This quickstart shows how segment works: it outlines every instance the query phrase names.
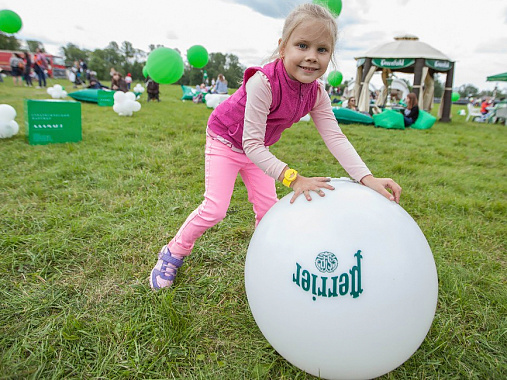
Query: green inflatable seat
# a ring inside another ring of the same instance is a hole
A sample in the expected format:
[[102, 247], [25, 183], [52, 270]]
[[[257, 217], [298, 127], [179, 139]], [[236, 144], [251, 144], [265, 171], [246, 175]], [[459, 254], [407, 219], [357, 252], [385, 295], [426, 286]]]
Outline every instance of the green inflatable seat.
[[348, 108], [337, 107], [333, 107], [333, 111], [334, 115], [339, 123], [346, 124], [365, 124], [369, 125], [373, 124], [373, 120], [371, 116], [360, 112], [354, 111]]
[[[114, 93], [117, 92], [113, 90], [91, 89], [85, 89], [77, 91], [67, 94], [75, 100], [96, 103], [100, 106], [114, 106]], [[138, 97], [143, 93], [133, 92]]]
[[423, 110], [419, 110], [419, 115], [416, 121], [416, 122], [411, 125], [410, 124], [410, 128], [417, 129], [428, 129], [432, 127], [435, 123], [436, 121], [436, 117], [435, 117], [429, 113]]
[[79, 101], [92, 102], [97, 103], [98, 101], [98, 95], [99, 89], [85, 89], [77, 91], [68, 94], [68, 96], [72, 97], [74, 99]]
[[403, 116], [400, 112], [392, 110], [384, 110], [382, 113], [373, 115], [373, 120], [376, 127], [380, 127], [388, 129], [405, 129]]

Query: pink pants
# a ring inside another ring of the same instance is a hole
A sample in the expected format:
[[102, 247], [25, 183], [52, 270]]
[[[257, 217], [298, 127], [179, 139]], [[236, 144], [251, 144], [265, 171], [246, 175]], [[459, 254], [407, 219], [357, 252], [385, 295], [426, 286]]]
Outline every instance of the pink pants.
[[190, 254], [196, 241], [208, 228], [212, 227], [222, 220], [226, 215], [230, 202], [238, 172], [240, 173], [248, 192], [248, 199], [253, 205], [257, 225], [264, 215], [278, 200], [276, 195], [275, 180], [267, 175], [258, 167], [248, 159], [245, 154], [236, 152], [220, 141], [208, 136], [206, 140], [205, 161], [205, 188], [204, 199], [200, 206], [190, 214], [175, 236], [168, 244], [170, 250], [174, 255], [185, 256]]

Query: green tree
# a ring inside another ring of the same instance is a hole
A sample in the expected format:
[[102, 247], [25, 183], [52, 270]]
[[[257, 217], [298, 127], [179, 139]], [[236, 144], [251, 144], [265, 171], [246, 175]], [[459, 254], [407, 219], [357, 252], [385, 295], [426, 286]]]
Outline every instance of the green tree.
[[61, 52], [65, 58], [65, 62], [66, 66], [72, 66], [75, 61], [79, 61], [81, 59], [88, 63], [90, 51], [81, 49], [77, 46], [72, 43], [68, 43], [67, 45], [60, 48]]
[[459, 93], [461, 97], [465, 98], [470, 97], [475, 97], [478, 95], [479, 91], [479, 89], [471, 84], [465, 84], [461, 86], [460, 86], [458, 90]]
[[217, 52], [218, 53], [210, 53], [208, 63], [203, 69], [197, 69], [188, 65], [185, 66], [184, 74], [178, 83], [180, 84], [194, 86], [203, 83], [203, 71], [206, 70], [208, 75], [209, 83], [210, 85], [212, 79], [217, 77], [221, 72], [226, 77], [229, 87], [234, 88], [238, 88], [243, 78], [245, 67], [240, 64], [238, 57], [233, 54], [225, 54]]
[[443, 83], [439, 80], [439, 74], [435, 73], [434, 78], [434, 97], [441, 98], [443, 95], [444, 91], [444, 87]]
[[0, 33], [0, 49], [5, 50], [20, 50], [21, 45], [19, 41], [20, 40], [17, 40], [15, 36], [10, 36], [1, 32]]
[[35, 40], [26, 40], [27, 45], [30, 52], [36, 52], [37, 48], [41, 50], [42, 52], [46, 52], [45, 48], [42, 42]]

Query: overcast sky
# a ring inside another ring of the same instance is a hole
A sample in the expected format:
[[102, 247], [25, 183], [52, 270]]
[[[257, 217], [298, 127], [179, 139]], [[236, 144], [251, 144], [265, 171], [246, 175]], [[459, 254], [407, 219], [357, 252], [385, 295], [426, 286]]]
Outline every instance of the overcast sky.
[[[283, 26], [284, 18], [295, 5], [310, 1], [298, 0], [97, 0], [28, 0], [8, 1], [0, 0], [0, 9], [10, 9], [19, 14], [23, 21], [23, 28], [15, 36], [20, 39], [33, 39], [42, 41], [49, 53], [58, 54], [61, 46], [71, 42], [83, 49], [104, 49], [110, 41], [133, 43], [134, 47], [148, 52], [150, 44], [176, 48], [184, 53], [193, 45], [203, 45], [209, 52], [234, 53], [244, 66], [261, 65], [275, 48]], [[393, 36], [411, 34], [442, 52], [456, 62], [454, 87], [469, 83], [481, 89], [493, 89], [496, 83], [486, 82], [486, 76], [507, 72], [507, 0], [343, 0], [342, 12], [338, 19], [339, 37], [337, 48], [337, 64], [345, 79], [355, 77], [356, 57], [374, 47], [393, 41]], [[499, 82], [499, 88], [507, 88], [507, 82]]]

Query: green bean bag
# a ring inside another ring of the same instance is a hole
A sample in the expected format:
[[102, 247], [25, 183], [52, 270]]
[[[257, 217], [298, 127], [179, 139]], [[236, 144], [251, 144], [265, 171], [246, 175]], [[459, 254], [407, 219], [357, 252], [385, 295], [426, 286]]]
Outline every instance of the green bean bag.
[[[67, 94], [75, 100], [96, 103], [100, 106], [114, 106], [114, 93], [117, 91], [112, 90], [108, 91], [99, 89], [85, 89], [77, 91]], [[141, 95], [141, 93], [135, 92], [133, 93], [137, 96]]]
[[85, 89], [77, 91], [68, 94], [68, 97], [69, 96], [76, 100], [81, 101], [92, 102], [97, 103], [98, 101], [98, 95], [99, 89]]
[[188, 86], [182, 85], [181, 86], [183, 93], [181, 100], [193, 100], [193, 97], [197, 95], [201, 91], [198, 91], [194, 88]]
[[416, 121], [416, 122], [411, 125], [410, 124], [410, 128], [417, 129], [428, 129], [432, 127], [436, 121], [436, 117], [435, 117], [429, 113], [423, 110], [419, 110], [419, 115]]
[[333, 112], [338, 122], [344, 124], [365, 124], [369, 125], [373, 124], [373, 120], [371, 116], [346, 108], [338, 107], [333, 107]]
[[373, 120], [376, 127], [380, 127], [388, 129], [405, 129], [403, 116], [400, 112], [392, 110], [386, 110], [381, 113], [373, 115]]

